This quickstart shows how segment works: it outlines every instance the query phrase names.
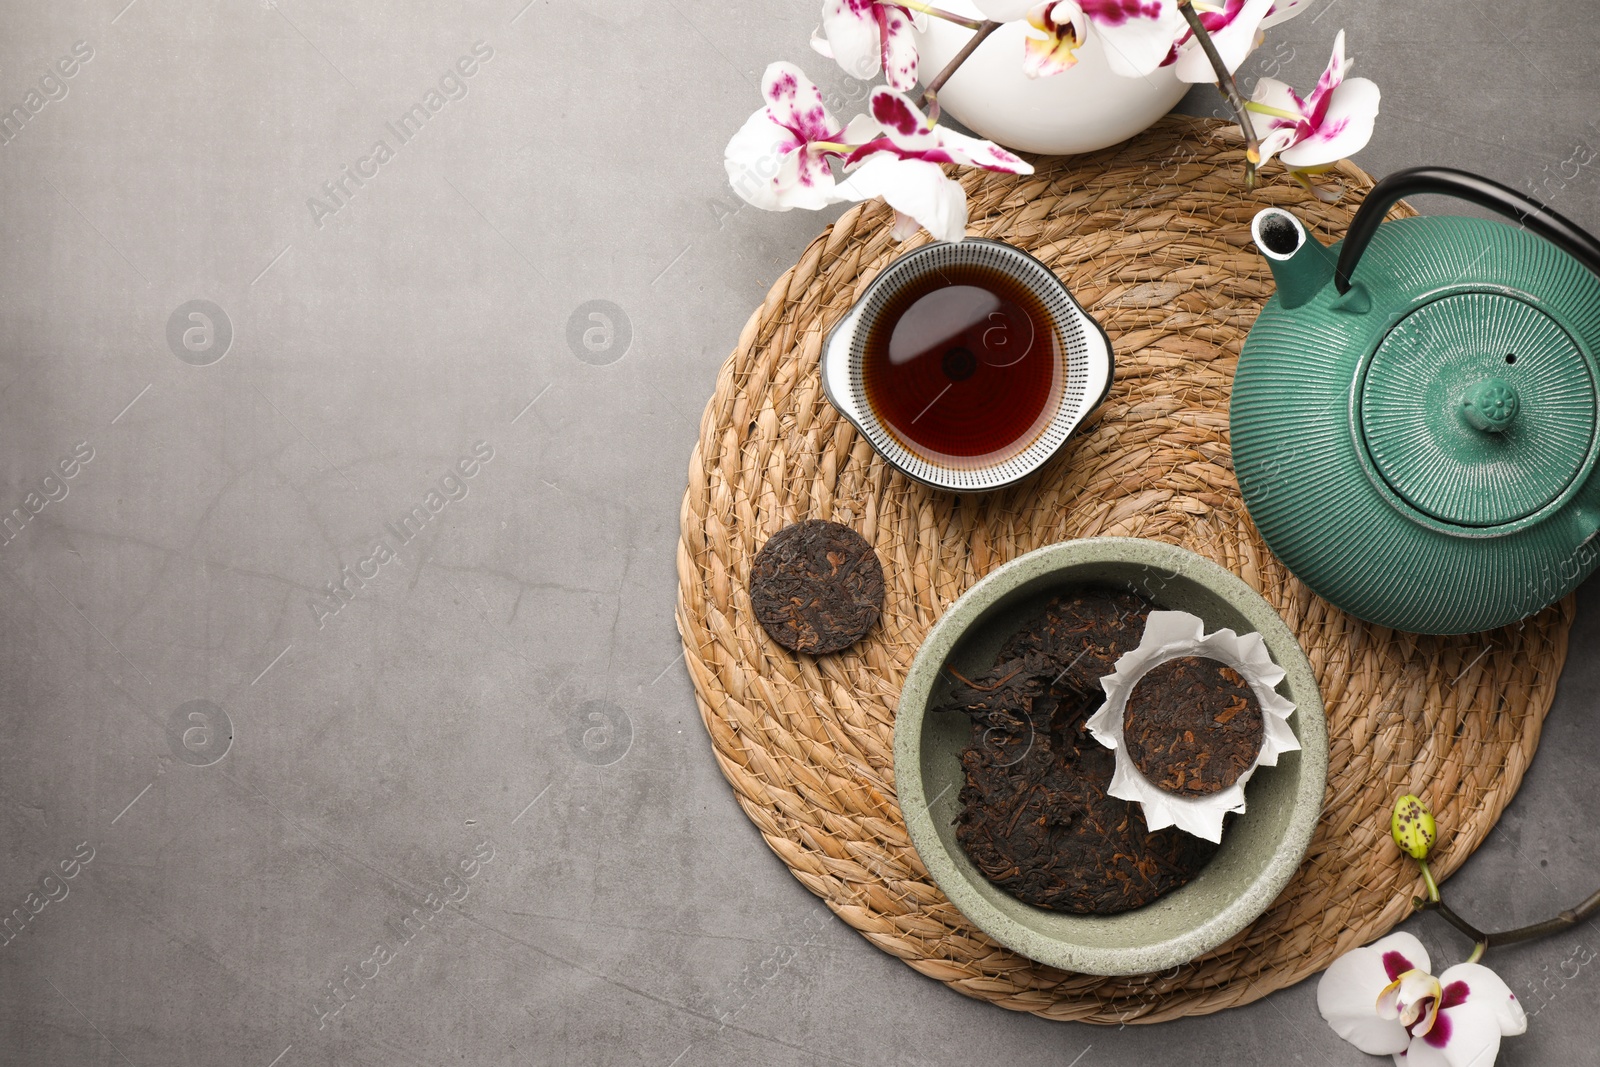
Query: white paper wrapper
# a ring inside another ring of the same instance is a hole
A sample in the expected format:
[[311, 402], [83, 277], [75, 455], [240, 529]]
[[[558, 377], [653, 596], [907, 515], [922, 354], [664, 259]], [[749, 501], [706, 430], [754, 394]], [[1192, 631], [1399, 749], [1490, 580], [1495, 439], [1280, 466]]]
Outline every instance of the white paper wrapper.
[[[1202, 619], [1183, 611], [1156, 611], [1149, 614], [1140, 645], [1117, 659], [1114, 672], [1100, 679], [1108, 699], [1088, 721], [1088, 727], [1100, 743], [1116, 751], [1115, 771], [1108, 792], [1119, 799], [1140, 803], [1149, 829], [1156, 830], [1175, 824], [1184, 831], [1214, 842], [1220, 841], [1225, 813], [1246, 811], [1245, 786], [1258, 765], [1276, 766], [1279, 754], [1301, 748], [1286, 720], [1296, 706], [1274, 690], [1286, 673], [1273, 662], [1262, 638], [1257, 632], [1240, 635], [1226, 628], [1204, 635]], [[1169, 660], [1190, 656], [1207, 657], [1231, 666], [1252, 688], [1263, 713], [1264, 732], [1262, 748], [1257, 758], [1230, 787], [1205, 797], [1185, 797], [1166, 792], [1145, 778], [1134, 764], [1123, 743], [1123, 720], [1126, 702], [1135, 684], [1147, 671]]]

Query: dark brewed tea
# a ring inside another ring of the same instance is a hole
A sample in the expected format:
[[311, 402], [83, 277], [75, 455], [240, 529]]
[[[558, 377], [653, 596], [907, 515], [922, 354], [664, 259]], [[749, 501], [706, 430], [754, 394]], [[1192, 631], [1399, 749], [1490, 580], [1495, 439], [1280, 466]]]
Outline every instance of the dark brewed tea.
[[911, 451], [935, 459], [998, 462], [1026, 448], [1044, 430], [1059, 403], [1061, 350], [1044, 303], [1017, 279], [986, 265], [961, 264], [944, 267], [905, 287], [882, 307], [866, 337], [862, 372], [867, 401], [880, 424]]

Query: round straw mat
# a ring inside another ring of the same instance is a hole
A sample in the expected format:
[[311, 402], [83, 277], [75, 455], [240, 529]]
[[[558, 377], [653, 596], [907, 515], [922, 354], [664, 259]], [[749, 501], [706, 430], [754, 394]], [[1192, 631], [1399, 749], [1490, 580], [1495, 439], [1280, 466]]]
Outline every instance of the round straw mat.
[[[1093, 155], [1042, 162], [1032, 177], [967, 173], [972, 234], [1008, 240], [1049, 263], [1114, 339], [1117, 381], [1102, 407], [1046, 468], [1008, 490], [966, 497], [921, 487], [887, 466], [825, 400], [817, 374], [821, 340], [879, 270], [899, 253], [882, 203], [856, 206], [814, 241], [749, 319], [705, 409], [682, 507], [677, 618], [700, 708], [719, 764], [744, 810], [795, 877], [876, 946], [966, 995], [1048, 1018], [1103, 1023], [1152, 1022], [1244, 1004], [1306, 977], [1405, 918], [1420, 881], [1387, 837], [1390, 806], [1401, 793], [1419, 793], [1434, 807], [1442, 831], [1435, 871], [1453, 872], [1486, 836], [1527, 770], [1563, 664], [1574, 610], [1572, 597], [1515, 627], [1471, 637], [1416, 637], [1361, 623], [1312, 594], [1267, 551], [1243, 508], [1229, 460], [1228, 401], [1238, 351], [1273, 282], [1248, 238], [1251, 216], [1265, 204], [1289, 206], [1327, 242], [1342, 234], [1370, 178], [1349, 164], [1332, 176], [1348, 189], [1340, 204], [1325, 205], [1280, 175], [1253, 193], [1242, 190], [1242, 146], [1229, 125], [1170, 117], [1133, 142]], [[1212, 954], [1163, 974], [1112, 979], [1061, 972], [1007, 951], [974, 929], [934, 885], [911, 846], [895, 799], [891, 738], [899, 686], [931, 623], [974, 582], [997, 565], [1045, 544], [1101, 534], [1152, 538], [1186, 547], [1229, 567], [1262, 593], [1296, 632], [1317, 673], [1328, 715], [1332, 748], [1324, 814], [1299, 874], [1261, 919]], [[746, 585], [753, 556], [783, 525], [806, 518], [834, 519], [861, 531], [882, 557], [887, 587], [882, 625], [850, 651], [816, 658], [790, 653], [767, 637], [753, 616]]]

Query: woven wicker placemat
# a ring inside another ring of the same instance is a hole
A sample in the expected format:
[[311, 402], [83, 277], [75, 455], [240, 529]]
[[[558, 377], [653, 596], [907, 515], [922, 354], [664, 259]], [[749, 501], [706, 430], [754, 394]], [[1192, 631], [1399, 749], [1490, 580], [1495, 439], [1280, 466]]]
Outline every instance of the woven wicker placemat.
[[[1223, 124], [1171, 117], [1129, 144], [1094, 155], [1044, 162], [1033, 177], [967, 173], [972, 233], [1011, 241], [1049, 263], [1113, 337], [1117, 380], [1105, 404], [1053, 462], [1017, 486], [993, 494], [960, 496], [919, 486], [887, 466], [822, 396], [817, 357], [825, 332], [899, 251], [882, 203], [857, 206], [813, 242], [750, 318], [705, 410], [682, 507], [677, 618], [701, 712], [719, 764], [746, 813], [794, 875], [872, 943], [966, 995], [1047, 1017], [1106, 1023], [1156, 1021], [1243, 1004], [1304, 978], [1403, 919], [1419, 883], [1388, 838], [1389, 807], [1401, 792], [1420, 793], [1438, 814], [1442, 840], [1435, 871], [1452, 872], [1488, 834], [1528, 767], [1563, 664], [1574, 609], [1571, 597], [1518, 626], [1466, 638], [1415, 637], [1358, 622], [1314, 595], [1268, 553], [1242, 507], [1230, 463], [1227, 402], [1240, 345], [1273, 283], [1248, 238], [1251, 216], [1265, 204], [1287, 205], [1327, 241], [1343, 233], [1359, 195], [1328, 206], [1281, 178], [1250, 194], [1241, 189], [1242, 147]], [[1324, 814], [1302, 868], [1276, 903], [1240, 935], [1202, 959], [1159, 975], [1113, 979], [1065, 973], [1006, 951], [973, 928], [932, 883], [910, 844], [895, 799], [892, 760], [893, 715], [902, 680], [929, 626], [960, 594], [996, 565], [1044, 544], [1093, 535], [1142, 536], [1181, 545], [1227, 566], [1260, 591], [1296, 632], [1320, 680], [1332, 745]], [[882, 556], [887, 588], [883, 624], [851, 651], [817, 658], [789, 653], [766, 636], [752, 615], [746, 584], [753, 555], [781, 526], [805, 518], [833, 519], [858, 529]], [[1337, 176], [1355, 195], [1370, 187], [1368, 176], [1348, 165]]]

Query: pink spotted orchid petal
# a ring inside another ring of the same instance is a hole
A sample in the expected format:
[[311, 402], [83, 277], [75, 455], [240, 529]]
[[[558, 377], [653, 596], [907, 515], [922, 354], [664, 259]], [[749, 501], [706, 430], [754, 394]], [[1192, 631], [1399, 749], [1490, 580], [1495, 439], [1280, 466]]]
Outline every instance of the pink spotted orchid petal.
[[873, 119], [878, 122], [884, 134], [903, 152], [916, 152], [936, 148], [939, 139], [934, 126], [907, 96], [890, 88], [880, 86], [874, 89], [869, 98], [868, 110]]
[[1328, 97], [1328, 107], [1320, 125], [1309, 134], [1278, 154], [1284, 165], [1293, 169], [1310, 169], [1327, 165], [1352, 155], [1364, 147], [1371, 138], [1379, 110], [1381, 94], [1377, 85], [1368, 79], [1353, 78], [1346, 81]]
[[1442, 993], [1437, 1017], [1424, 1035], [1420, 1026], [1414, 1028], [1412, 1040], [1404, 1058], [1405, 1067], [1487, 1067], [1495, 1062], [1502, 1037], [1525, 1033], [1527, 1022], [1526, 1015], [1509, 988], [1495, 973], [1480, 964], [1460, 964], [1447, 969], [1439, 978]]
[[[1099, 37], [1113, 72], [1125, 77], [1143, 77], [1155, 71], [1171, 54], [1174, 44], [1188, 27], [1174, 0], [1072, 0], [1092, 26], [1091, 32]], [[1065, 13], [1057, 11], [1054, 16], [1060, 22]]]
[[881, 69], [881, 45], [876, 17], [872, 9], [877, 6], [873, 0], [825, 0], [821, 14], [821, 25], [817, 34], [813, 36], [813, 47], [834, 59], [847, 74], [862, 80], [876, 77]]
[[1456, 997], [1461, 997], [1461, 1003], [1484, 1008], [1493, 1016], [1503, 1036], [1513, 1036], [1525, 1033], [1527, 1028], [1527, 1015], [1508, 985], [1494, 972], [1481, 964], [1463, 963], [1448, 968], [1438, 977], [1445, 991], [1441, 1010], [1448, 1013], [1456, 1008]]
[[771, 64], [763, 75], [762, 89], [767, 105], [753, 113], [726, 146], [724, 165], [733, 190], [750, 204], [767, 210], [816, 209], [831, 203], [834, 180], [828, 157], [842, 154], [838, 149], [826, 147], [837, 142], [843, 131], [824, 105], [820, 90], [794, 65], [780, 62]]
[[864, 116], [852, 121], [847, 133], [848, 141], [857, 146], [846, 161], [848, 167], [880, 153], [904, 159], [918, 159], [935, 163], [949, 163], [1011, 173], [1032, 174], [1032, 166], [1014, 154], [992, 143], [931, 123], [906, 95], [881, 86], [874, 90], [869, 101], [870, 127]]
[[[828, 204], [832, 178], [824, 158], [809, 159], [820, 154], [806, 152], [801, 141], [790, 131], [774, 123], [764, 107], [752, 115], [726, 146], [724, 163], [731, 187], [745, 201], [763, 210], [784, 211], [798, 207], [815, 209]], [[801, 182], [802, 166], [808, 181]]]
[[903, 93], [879, 85], [869, 97], [869, 113], [853, 118], [843, 135], [853, 149], [845, 161], [847, 177], [834, 188], [835, 200], [858, 201], [881, 195], [897, 212], [893, 235], [902, 240], [914, 234], [919, 224], [940, 240], [957, 241], [964, 237], [967, 214], [965, 191], [945, 173], [939, 164], [955, 164], [1023, 174], [1032, 173], [1032, 165], [994, 144], [935, 124]]
[[1328, 108], [1331, 95], [1342, 83], [1348, 70], [1348, 64], [1344, 53], [1345, 37], [1342, 29], [1336, 37], [1328, 67], [1324, 70], [1311, 94], [1306, 99], [1307, 117], [1314, 126], [1319, 125]]
[[1268, 29], [1287, 21], [1299, 15], [1316, 0], [1276, 0], [1261, 24], [1260, 29]]
[[905, 95], [883, 86], [874, 89], [869, 99], [869, 113], [854, 118], [847, 129], [853, 150], [845, 161], [848, 169], [879, 153], [902, 158], [923, 158], [938, 151], [939, 136], [931, 122]]
[[1081, 13], [1073, 4], [1047, 0], [1029, 9], [1026, 16], [1031, 29], [1025, 39], [1023, 71], [1028, 78], [1049, 77], [1066, 71], [1078, 62], [1077, 52], [1084, 42], [1085, 30], [1081, 24]]
[[882, 62], [886, 80], [890, 86], [901, 91], [910, 91], [918, 82], [919, 59], [913, 32], [912, 15], [903, 6], [878, 5], [882, 46]]
[[[937, 163], [879, 153], [866, 160], [835, 188], [835, 198], [842, 201], [860, 201], [882, 196], [900, 215], [908, 216], [927, 229], [937, 240], [958, 241], [965, 236], [967, 205], [965, 194], [958, 182], [948, 177]], [[896, 224], [896, 237], [909, 236], [904, 225]]]
[[1292, 88], [1275, 79], [1261, 78], [1252, 97], [1252, 110], [1261, 138], [1262, 163], [1276, 155], [1292, 170], [1308, 170], [1324, 167], [1358, 152], [1371, 139], [1382, 96], [1376, 84], [1365, 78], [1346, 79], [1348, 67], [1344, 54], [1344, 35], [1342, 30], [1336, 39], [1330, 62], [1310, 96], [1302, 99]]
[[821, 91], [797, 66], [785, 62], [774, 62], [763, 74], [762, 91], [767, 104], [767, 112], [773, 121], [807, 142], [833, 140], [840, 134], [840, 125], [826, 109]]
[[948, 158], [948, 162], [1000, 172], [1018, 174], [1032, 174], [1034, 168], [1029, 163], [1007, 150], [989, 141], [969, 136], [941, 126], [937, 128], [940, 148]]
[[1396, 1062], [1407, 1067], [1491, 1067], [1496, 1061], [1502, 1036], [1493, 1019], [1483, 1014], [1459, 1010], [1440, 1014], [1434, 1026], [1427, 1035], [1414, 1037], [1403, 1055], [1396, 1057]]
[[851, 76], [863, 80], [874, 78], [882, 71], [890, 85], [903, 90], [914, 88], [918, 75], [918, 56], [913, 35], [914, 23], [909, 9], [892, 3], [880, 3], [875, 0], [823, 0], [820, 29], [812, 35], [812, 48], [833, 59]]
[[1411, 1039], [1400, 1020], [1381, 1018], [1376, 1006], [1380, 994], [1403, 973], [1416, 969], [1426, 972], [1430, 964], [1428, 954], [1419, 940], [1409, 933], [1398, 932], [1381, 939], [1366, 947], [1355, 949], [1334, 961], [1319, 980], [1317, 992], [1319, 1012], [1339, 1036], [1370, 1055], [1392, 1055], [1406, 1051]]
[[[1236, 71], [1260, 41], [1260, 27], [1275, 0], [1194, 0], [1202, 23], [1210, 34], [1219, 55], [1230, 73]], [[1191, 32], [1180, 41], [1176, 72], [1180, 80], [1191, 83], [1215, 83], [1216, 72]]]

